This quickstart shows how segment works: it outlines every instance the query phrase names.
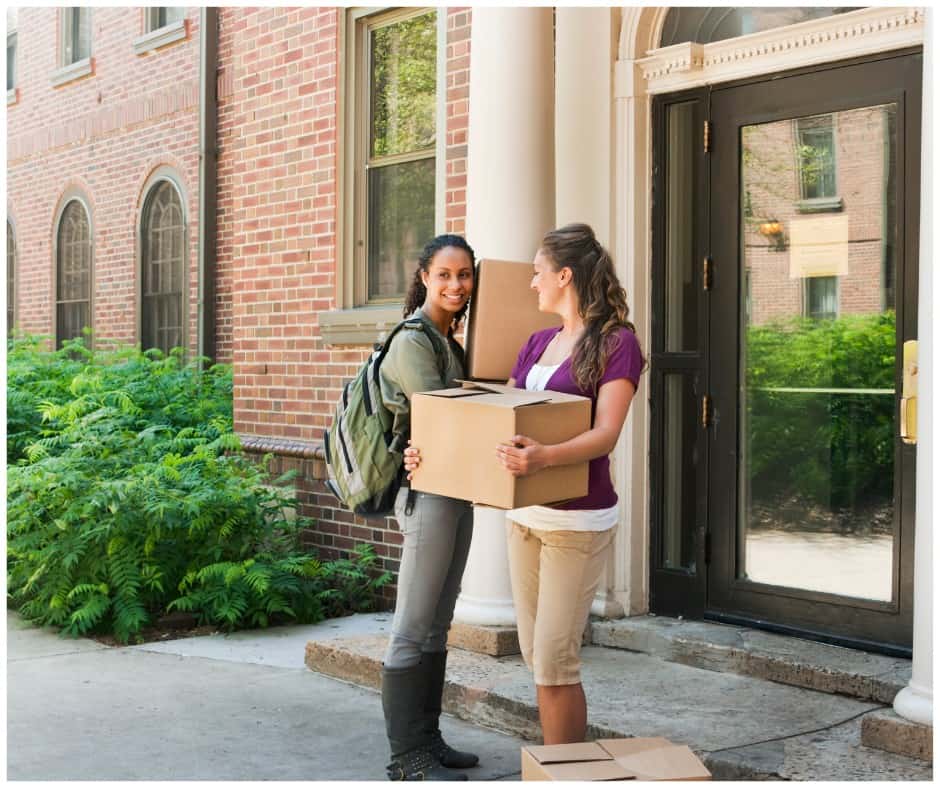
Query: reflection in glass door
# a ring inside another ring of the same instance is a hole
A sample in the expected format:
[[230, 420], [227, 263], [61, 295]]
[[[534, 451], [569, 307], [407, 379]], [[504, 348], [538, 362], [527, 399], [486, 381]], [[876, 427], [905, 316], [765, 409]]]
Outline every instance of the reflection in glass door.
[[713, 146], [708, 168], [709, 250], [715, 269], [708, 295], [708, 436], [707, 529], [711, 548], [705, 616], [733, 623], [749, 623], [892, 653], [904, 653], [912, 642], [914, 453], [897, 435], [901, 342], [916, 337], [918, 193], [922, 56], [914, 51], [711, 90], [709, 101]]
[[894, 252], [897, 240], [895, 102], [744, 126], [740, 130], [740, 184], [741, 316], [740, 378], [743, 388], [739, 406], [738, 578], [752, 582], [887, 602], [894, 600], [894, 531], [896, 318], [894, 298]]

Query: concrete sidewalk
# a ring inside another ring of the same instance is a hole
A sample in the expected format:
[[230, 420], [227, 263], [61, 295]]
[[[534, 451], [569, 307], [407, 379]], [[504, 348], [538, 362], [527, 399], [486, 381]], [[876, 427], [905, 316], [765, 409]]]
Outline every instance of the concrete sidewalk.
[[[358, 617], [301, 626], [177, 640], [115, 649], [90, 640], [61, 639], [54, 631], [34, 629], [8, 611], [7, 642], [7, 779], [21, 780], [384, 780], [388, 754], [378, 694], [310, 672], [303, 664], [306, 643], [356, 632]], [[520, 739], [445, 716], [441, 724], [448, 741], [481, 754], [481, 766], [467, 771], [472, 780], [518, 779]], [[370, 633], [391, 617], [380, 615], [367, 619]]]

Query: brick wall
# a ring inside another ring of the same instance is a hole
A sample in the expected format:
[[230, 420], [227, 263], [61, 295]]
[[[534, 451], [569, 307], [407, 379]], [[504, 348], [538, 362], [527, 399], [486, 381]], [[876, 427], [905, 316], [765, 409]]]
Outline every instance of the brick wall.
[[185, 192], [189, 225], [189, 340], [194, 349], [196, 338], [198, 220], [198, 8], [189, 9], [187, 39], [146, 55], [136, 55], [131, 42], [143, 32], [143, 8], [94, 8], [92, 20], [93, 75], [53, 88], [50, 77], [57, 68], [57, 8], [20, 8], [18, 19], [18, 102], [7, 108], [7, 212], [14, 225], [17, 245], [17, 299], [14, 318], [21, 329], [34, 333], [52, 333], [55, 298], [52, 256], [55, 214], [65, 190], [77, 186], [89, 201], [94, 238], [93, 320], [96, 336], [128, 342], [136, 341], [136, 311], [139, 298], [135, 262], [137, 229], [146, 179], [160, 165], [170, 165], [178, 174]]
[[[275, 9], [221, 8], [220, 13], [219, 189], [217, 289], [231, 310], [218, 312], [219, 325], [228, 327], [230, 340], [220, 339], [219, 357], [229, 356], [234, 364], [235, 425], [250, 451], [275, 453], [274, 473], [296, 467], [300, 513], [317, 521], [308, 537], [325, 558], [338, 556], [362, 541], [372, 543], [386, 568], [397, 572], [401, 538], [393, 518], [369, 523], [338, 508], [322, 483], [326, 466], [312, 453], [329, 421], [342, 384], [356, 373], [371, 348], [327, 345], [319, 333], [318, 314], [335, 306], [339, 156], [345, 155], [344, 140], [337, 140], [340, 41], [342, 8]], [[446, 230], [463, 233], [465, 221], [470, 9], [447, 9]], [[394, 597], [394, 586], [386, 591], [389, 601]]]

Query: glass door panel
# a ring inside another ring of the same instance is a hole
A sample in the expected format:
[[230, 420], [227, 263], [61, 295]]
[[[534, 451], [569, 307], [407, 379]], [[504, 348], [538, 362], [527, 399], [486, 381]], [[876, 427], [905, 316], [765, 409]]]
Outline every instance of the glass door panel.
[[896, 104], [891, 103], [743, 126], [740, 131], [740, 213], [739, 236], [742, 287], [739, 294], [740, 336], [739, 471], [737, 573], [740, 580], [884, 602], [894, 601], [895, 530], [896, 338], [893, 255], [898, 230], [893, 190], [896, 180]]

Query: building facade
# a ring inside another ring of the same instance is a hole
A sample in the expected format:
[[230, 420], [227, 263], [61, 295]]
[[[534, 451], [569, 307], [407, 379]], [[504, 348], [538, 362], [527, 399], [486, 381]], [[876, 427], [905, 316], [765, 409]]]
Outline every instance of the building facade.
[[[435, 232], [465, 233], [479, 256], [529, 260], [545, 230], [569, 221], [588, 221], [614, 255], [650, 365], [614, 456], [622, 516], [614, 551], [594, 612], [605, 616], [653, 613], [766, 625], [836, 642], [915, 656], [911, 717], [929, 711], [929, 589], [929, 485], [921, 482], [927, 448], [900, 439], [904, 341], [919, 338], [929, 231], [920, 220], [924, 185], [921, 167], [924, 12], [916, 8], [809, 9], [607, 8], [238, 8], [208, 9], [22, 9], [8, 18], [8, 323], [64, 341], [90, 325], [95, 341], [116, 340], [166, 348], [178, 345], [234, 365], [234, 424], [249, 452], [275, 454], [275, 471], [297, 468], [302, 512], [317, 520], [309, 539], [329, 556], [369, 541], [393, 572], [401, 550], [395, 522], [361, 520], [340, 509], [324, 487], [321, 439], [340, 388], [397, 318], [419, 248]], [[512, 623], [500, 513], [481, 509], [457, 617], [480, 624]]]

